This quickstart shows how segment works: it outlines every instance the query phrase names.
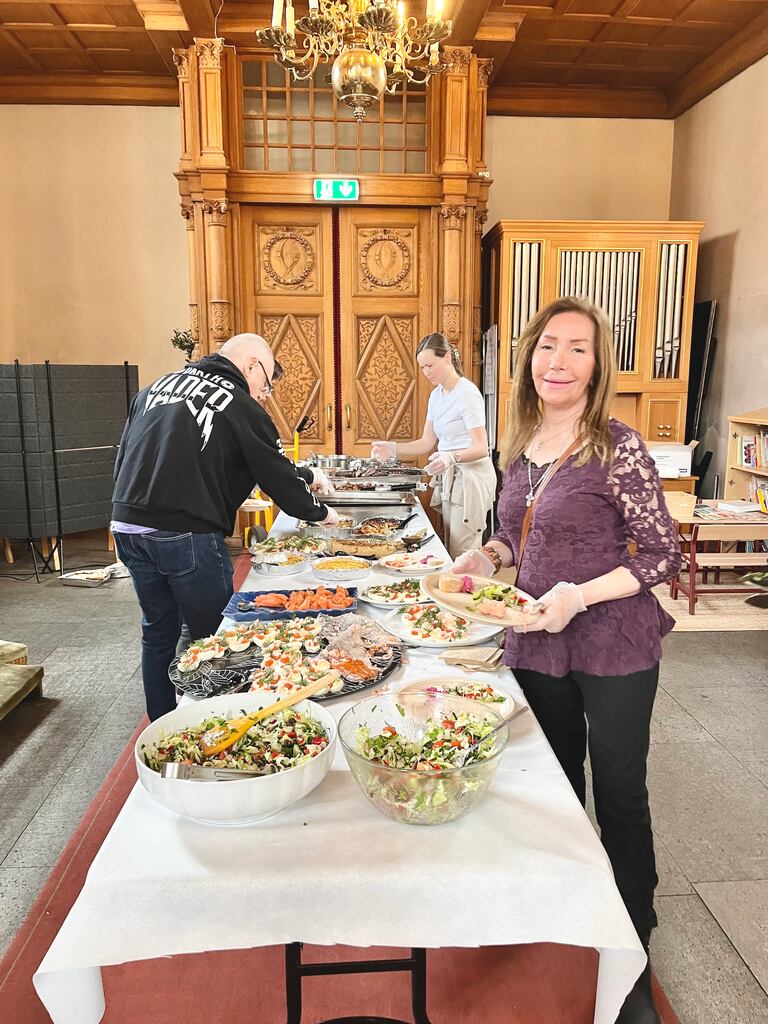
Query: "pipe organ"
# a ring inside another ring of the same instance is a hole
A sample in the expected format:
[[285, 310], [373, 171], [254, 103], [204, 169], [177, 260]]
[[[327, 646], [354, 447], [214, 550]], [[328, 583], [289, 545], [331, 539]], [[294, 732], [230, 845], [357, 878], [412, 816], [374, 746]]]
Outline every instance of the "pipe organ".
[[499, 325], [498, 436], [503, 436], [515, 362], [517, 342], [530, 316], [555, 299], [569, 294], [590, 300], [604, 309], [612, 326], [619, 373], [613, 415], [639, 430], [649, 440], [684, 441], [691, 329], [698, 239], [703, 225], [697, 222], [550, 222], [499, 221], [484, 238], [486, 286], [485, 325]]

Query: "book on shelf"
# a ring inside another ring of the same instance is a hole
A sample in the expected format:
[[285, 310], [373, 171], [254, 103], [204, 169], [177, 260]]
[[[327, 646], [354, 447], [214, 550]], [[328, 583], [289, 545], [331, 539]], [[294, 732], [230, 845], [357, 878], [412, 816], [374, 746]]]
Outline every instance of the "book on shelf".
[[754, 435], [743, 435], [739, 437], [739, 464], [745, 468], [768, 468], [768, 430], [762, 430]]
[[748, 490], [748, 500], [758, 505], [760, 511], [764, 513], [768, 513], [768, 481], [758, 481], [755, 477], [750, 482]]
[[[739, 502], [727, 503], [719, 503], [717, 507], [711, 505], [697, 504], [694, 508], [694, 517], [708, 523], [727, 522], [738, 520], [744, 522], [765, 524], [765, 513], [759, 510], [754, 510], [750, 504], [747, 511]], [[723, 507], [723, 504], [735, 506], [736, 510]]]
[[761, 511], [760, 503], [745, 499], [736, 499], [732, 500], [725, 500], [718, 501], [717, 509], [722, 511], [731, 512], [739, 514]]

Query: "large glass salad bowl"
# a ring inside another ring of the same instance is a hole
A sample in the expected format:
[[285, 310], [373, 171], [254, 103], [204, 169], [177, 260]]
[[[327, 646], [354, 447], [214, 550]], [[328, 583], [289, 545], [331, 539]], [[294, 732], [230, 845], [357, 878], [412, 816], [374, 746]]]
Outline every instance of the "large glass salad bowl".
[[503, 720], [496, 710], [464, 698], [429, 692], [410, 691], [370, 697], [349, 709], [339, 721], [339, 737], [353, 776], [363, 793], [376, 808], [397, 821], [410, 824], [433, 825], [451, 821], [463, 815], [479, 802], [493, 779], [508, 741], [508, 733], [504, 728], [470, 751], [471, 746], [481, 740]]

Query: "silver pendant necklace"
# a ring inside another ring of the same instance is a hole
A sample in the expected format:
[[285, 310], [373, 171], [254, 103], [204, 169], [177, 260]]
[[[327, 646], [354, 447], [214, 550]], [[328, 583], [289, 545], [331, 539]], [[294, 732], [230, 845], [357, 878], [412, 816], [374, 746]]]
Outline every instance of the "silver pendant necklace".
[[529, 458], [527, 461], [527, 467], [529, 486], [529, 490], [525, 497], [526, 506], [528, 509], [532, 505], [536, 491], [544, 478], [546, 474], [546, 469], [534, 486], [532, 476], [532, 463]]

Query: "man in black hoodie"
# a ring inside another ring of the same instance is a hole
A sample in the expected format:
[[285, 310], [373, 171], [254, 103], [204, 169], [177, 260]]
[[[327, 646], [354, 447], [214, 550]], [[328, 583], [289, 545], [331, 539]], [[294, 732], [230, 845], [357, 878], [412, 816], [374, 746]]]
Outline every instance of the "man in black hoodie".
[[176, 707], [175, 690], [167, 675], [184, 622], [194, 640], [215, 632], [232, 591], [232, 564], [223, 538], [234, 530], [237, 511], [257, 483], [287, 514], [329, 527], [338, 523], [338, 513], [317, 501], [309, 485], [327, 486], [325, 474], [296, 468], [285, 456], [274, 423], [259, 402], [267, 398], [280, 371], [264, 338], [246, 333], [232, 338], [217, 353], [164, 376], [140, 392], [133, 401], [116, 460], [112, 527], [118, 554], [130, 572], [142, 610], [142, 671], [148, 716], [153, 720]]

